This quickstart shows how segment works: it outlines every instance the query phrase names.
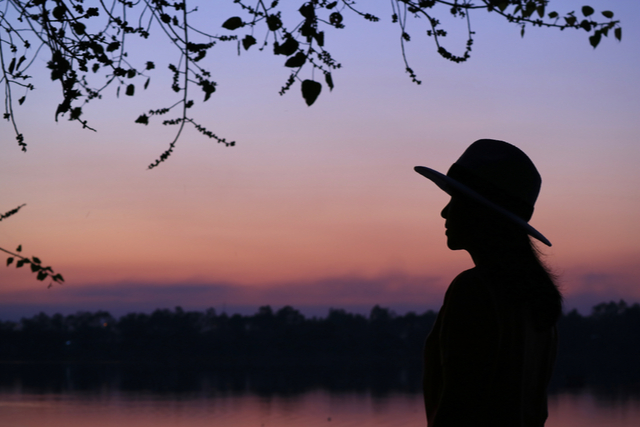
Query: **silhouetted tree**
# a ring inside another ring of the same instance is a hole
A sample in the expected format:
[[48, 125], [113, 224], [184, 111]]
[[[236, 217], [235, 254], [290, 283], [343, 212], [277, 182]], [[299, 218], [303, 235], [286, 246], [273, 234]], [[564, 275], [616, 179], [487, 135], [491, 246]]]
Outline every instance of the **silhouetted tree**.
[[[295, 2], [228, 0], [228, 4], [237, 6], [237, 15], [223, 18], [222, 28], [195, 28], [193, 13], [206, 13], [199, 10], [214, 3], [192, 0], [143, 0], [139, 1], [111, 0], [88, 3], [80, 0], [7, 0], [0, 17], [0, 62], [5, 90], [5, 118], [12, 123], [20, 149], [26, 151], [23, 133], [19, 129], [13, 109], [14, 103], [23, 104], [34, 88], [28, 70], [43, 63], [37, 57], [43, 54], [52, 81], [60, 83], [62, 99], [55, 112], [55, 120], [62, 116], [93, 130], [83, 116], [83, 109], [87, 103], [101, 98], [106, 88], [115, 85], [117, 95], [133, 96], [141, 89], [147, 89], [156, 64], [140, 52], [128, 52], [127, 43], [130, 37], [153, 40], [156, 35], [165, 37], [166, 50], [173, 49], [176, 55], [167, 65], [172, 74], [170, 87], [176, 94], [176, 101], [141, 114], [134, 122], [145, 125], [158, 116], [175, 115], [162, 121], [162, 125], [171, 125], [179, 127], [168, 148], [149, 168], [156, 167], [170, 155], [185, 125], [193, 126], [202, 134], [226, 146], [233, 145], [195, 121], [188, 112], [198, 95], [205, 103], [215, 91], [217, 85], [203, 61], [217, 44], [224, 42], [237, 43], [239, 49], [248, 50], [255, 45], [260, 51], [270, 47], [275, 55], [281, 55], [283, 64], [292, 71], [280, 91], [281, 96], [299, 81], [305, 103], [312, 106], [324, 86], [313, 78], [314, 72], [324, 77], [324, 84], [331, 90], [334, 86], [332, 72], [341, 67], [328, 50], [325, 32], [343, 29], [351, 18], [358, 17], [373, 22], [380, 21], [378, 17], [357, 8], [355, 0], [299, 0]], [[550, 0], [391, 0], [390, 20], [400, 27], [399, 39], [406, 72], [414, 82], [421, 84], [406, 58], [404, 45], [411, 40], [410, 23], [415, 24], [433, 40], [436, 52], [444, 59], [455, 62], [464, 62], [470, 57], [474, 36], [471, 17], [476, 11], [487, 11], [518, 27], [522, 36], [527, 26], [582, 30], [588, 34], [590, 44], [594, 47], [611, 32], [621, 40], [621, 29], [611, 10], [597, 15], [591, 6], [583, 6], [580, 12], [571, 11], [563, 14], [549, 10]], [[440, 20], [447, 15], [460, 18], [467, 34], [467, 41], [460, 54], [455, 54], [443, 45], [447, 32]], [[301, 78], [305, 67], [311, 68], [307, 78]]]
[[[147, 89], [156, 64], [139, 52], [128, 52], [127, 41], [131, 37], [149, 39], [156, 35], [166, 37], [164, 44], [175, 52], [175, 59], [166, 64], [172, 73], [170, 87], [176, 94], [175, 100], [139, 115], [135, 123], [147, 125], [158, 116], [174, 115], [161, 121], [163, 125], [176, 126], [177, 130], [168, 147], [148, 168], [154, 168], [171, 155], [185, 125], [193, 126], [200, 133], [228, 147], [235, 145], [195, 121], [188, 112], [194, 105], [194, 89], [200, 92], [203, 102], [209, 100], [217, 85], [202, 61], [218, 43], [235, 42], [240, 50], [273, 48], [273, 54], [282, 56], [284, 65], [292, 71], [279, 91], [281, 96], [299, 81], [302, 95], [307, 105], [312, 105], [321, 93], [323, 84], [313, 78], [314, 71], [323, 76], [324, 83], [331, 91], [334, 87], [333, 72], [342, 66], [332, 56], [325, 44], [325, 31], [342, 30], [350, 18], [356, 16], [377, 23], [378, 17], [357, 8], [355, 0], [300, 0], [296, 2], [227, 0], [238, 7], [238, 15], [226, 18], [220, 28], [195, 28], [191, 15], [206, 4], [195, 0], [143, 0], [139, 1], [113, 0], [86, 3], [82, 0], [7, 0], [0, 14], [0, 82], [4, 83], [5, 101], [4, 117], [13, 127], [19, 147], [26, 152], [27, 145], [17, 123], [14, 109], [15, 101], [21, 106], [34, 88], [29, 69], [45, 63], [36, 59], [41, 55], [48, 59], [46, 66], [51, 80], [60, 84], [61, 100], [55, 112], [55, 120], [63, 116], [87, 129], [94, 130], [82, 116], [85, 105], [101, 98], [108, 87], [116, 85], [116, 95], [135, 96], [136, 90]], [[579, 13], [572, 11], [562, 14], [549, 10], [550, 0], [391, 0], [391, 21], [401, 28], [399, 39], [406, 71], [414, 83], [421, 84], [409, 63], [404, 47], [411, 39], [410, 22], [415, 21], [433, 40], [436, 52], [444, 59], [458, 63], [470, 58], [475, 32], [470, 24], [473, 12], [483, 10], [504, 18], [507, 23], [518, 26], [523, 37], [527, 26], [584, 30], [589, 36], [589, 42], [594, 48], [610, 33], [621, 40], [621, 28], [612, 11], [603, 11], [596, 17], [593, 7], [584, 6]], [[442, 44], [448, 33], [438, 18], [447, 15], [462, 19], [468, 38], [461, 54], [454, 54]], [[65, 280], [48, 266], [42, 266], [36, 257], [22, 257], [18, 248], [15, 252], [0, 248], [11, 256], [7, 260], [7, 266], [18, 257], [17, 268], [28, 263], [40, 281], [48, 277], [60, 284]]]

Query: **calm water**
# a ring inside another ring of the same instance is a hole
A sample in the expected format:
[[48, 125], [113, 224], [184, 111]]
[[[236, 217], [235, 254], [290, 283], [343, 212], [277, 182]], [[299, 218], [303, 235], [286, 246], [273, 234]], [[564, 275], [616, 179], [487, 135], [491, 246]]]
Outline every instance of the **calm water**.
[[[248, 393], [239, 394], [191, 393], [157, 394], [145, 392], [124, 392], [111, 389], [35, 394], [16, 389], [0, 391], [0, 427], [125, 427], [169, 427], [180, 426], [199, 427], [254, 426], [258, 427], [321, 426], [425, 426], [421, 398], [418, 394], [396, 392], [378, 396], [365, 392], [334, 392], [315, 390], [297, 394], [267, 396]], [[547, 423], [548, 427], [588, 427], [592, 426], [623, 427], [640, 427], [640, 395], [600, 395], [584, 390], [578, 393], [560, 393], [550, 396], [550, 417]]]

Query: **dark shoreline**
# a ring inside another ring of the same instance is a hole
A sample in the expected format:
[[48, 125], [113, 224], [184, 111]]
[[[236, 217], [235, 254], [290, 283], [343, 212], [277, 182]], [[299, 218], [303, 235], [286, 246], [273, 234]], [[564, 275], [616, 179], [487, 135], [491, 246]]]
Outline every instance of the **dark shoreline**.
[[[297, 392], [317, 387], [333, 390], [363, 390], [420, 392], [422, 345], [436, 318], [436, 313], [396, 315], [384, 308], [374, 307], [368, 317], [333, 309], [327, 318], [306, 318], [290, 306], [274, 312], [267, 305], [252, 316], [218, 314], [213, 310], [202, 312], [186, 312], [178, 307], [174, 310], [158, 310], [150, 315], [133, 313], [117, 319], [104, 312], [49, 316], [42, 314], [17, 322], [0, 322], [0, 386], [4, 388], [17, 383], [28, 384], [36, 389], [42, 386], [62, 391], [66, 380], [90, 389], [97, 387], [168, 389], [193, 388], [200, 383], [230, 384], [231, 390]], [[595, 387], [601, 389], [640, 388], [640, 304], [629, 306], [622, 302], [597, 304], [589, 316], [582, 316], [575, 310], [562, 316], [559, 322], [560, 347], [550, 390]]]

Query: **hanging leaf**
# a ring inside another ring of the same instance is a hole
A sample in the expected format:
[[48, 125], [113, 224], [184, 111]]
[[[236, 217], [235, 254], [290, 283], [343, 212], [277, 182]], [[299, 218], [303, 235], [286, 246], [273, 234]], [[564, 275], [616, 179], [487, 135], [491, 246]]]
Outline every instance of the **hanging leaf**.
[[322, 87], [320, 83], [312, 80], [303, 80], [301, 87], [302, 91], [302, 95], [305, 100], [307, 105], [310, 106], [315, 102], [321, 91]]
[[222, 25], [223, 28], [227, 29], [232, 31], [245, 25], [242, 20], [241, 18], [236, 16], [237, 17], [232, 17], [226, 20]]
[[285, 66], [287, 67], [294, 68], [301, 67], [306, 61], [306, 55], [302, 52], [298, 52], [297, 54], [290, 58], [285, 62]]
[[65, 13], [67, 9], [65, 5], [64, 4], [60, 4], [53, 9], [52, 13], [55, 19], [60, 20], [64, 18]]
[[614, 17], [614, 13], [611, 11], [602, 11], [601, 14], [607, 18], [612, 19]]
[[621, 39], [622, 31], [620, 27], [619, 27], [614, 30], [614, 34], [617, 40], [620, 41], [621, 41]]
[[115, 51], [120, 48], [120, 44], [121, 45], [119, 41], [115, 41], [113, 42], [108, 44], [106, 50], [107, 52], [111, 52]]
[[73, 23], [72, 22], [71, 26], [73, 30], [77, 35], [81, 35], [85, 34], [86, 31], [86, 27], [83, 23], [77, 22]]
[[583, 6], [582, 8], [582, 12], [585, 17], [592, 15], [594, 13], [594, 9], [592, 7], [588, 6]]
[[599, 43], [601, 39], [601, 34], [598, 32], [594, 33], [591, 37], [589, 37], [590, 44], [594, 47], [592, 48], [596, 48]]
[[282, 55], [289, 56], [296, 52], [299, 46], [299, 42], [292, 37], [287, 37], [283, 44], [274, 43], [274, 54], [278, 55]]
[[148, 116], [145, 114], [141, 114], [135, 121], [135, 123], [139, 123], [141, 124], [148, 125]]
[[311, 19], [315, 17], [315, 9], [312, 3], [311, 2], [303, 4], [304, 5], [300, 7], [299, 11], [302, 16], [306, 19]]
[[328, 73], [325, 73], [325, 80], [327, 84], [330, 89], [331, 92], [334, 87], [334, 86], [331, 73], [330, 72], [326, 72]]
[[282, 27], [282, 23], [280, 19], [277, 15], [269, 15], [267, 18], [267, 25], [270, 31], [275, 31], [281, 28]]
[[150, 82], [150, 78], [147, 78], [146, 82], [145, 82], [144, 87], [145, 91], [147, 89]]
[[8, 68], [8, 72], [11, 74], [13, 73], [16, 63], [16, 57], [12, 58], [12, 59]]
[[125, 92], [127, 96], [133, 96], [135, 91], [135, 87], [133, 84], [129, 84], [126, 89], [126, 92]]
[[202, 80], [199, 84], [202, 88], [202, 89], [205, 93], [204, 101], [206, 101], [211, 98], [210, 97], [213, 92], [215, 92], [216, 88], [216, 83], [208, 80]]
[[242, 42], [244, 49], [247, 50], [253, 45], [256, 44], [256, 40], [253, 36], [249, 35], [247, 35], [243, 38]]
[[8, 259], [7, 257], [6, 266], [10, 266], [14, 260], [14, 258], [13, 257], [9, 257]]

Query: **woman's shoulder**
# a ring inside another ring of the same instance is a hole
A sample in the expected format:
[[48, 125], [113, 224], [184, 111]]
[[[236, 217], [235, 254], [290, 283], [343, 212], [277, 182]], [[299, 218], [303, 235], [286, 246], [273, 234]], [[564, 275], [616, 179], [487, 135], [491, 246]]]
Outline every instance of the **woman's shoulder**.
[[487, 281], [485, 275], [477, 268], [471, 268], [460, 273], [451, 283], [447, 291], [445, 299], [466, 300], [474, 301], [490, 299], [490, 296]]

